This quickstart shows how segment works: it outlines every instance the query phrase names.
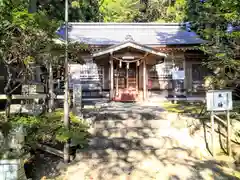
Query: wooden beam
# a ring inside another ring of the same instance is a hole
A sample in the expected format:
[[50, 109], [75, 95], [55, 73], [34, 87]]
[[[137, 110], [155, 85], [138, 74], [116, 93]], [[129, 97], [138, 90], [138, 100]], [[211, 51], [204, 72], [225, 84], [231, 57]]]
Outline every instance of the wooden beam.
[[[36, 94], [24, 95], [18, 94], [20, 95], [15, 94], [17, 95], [12, 95], [12, 99], [26, 100], [35, 99], [45, 99], [47, 96], [47, 94]], [[57, 95], [53, 98], [56, 99], [62, 100], [64, 99], [64, 95]], [[5, 100], [7, 98], [5, 94], [0, 94], [0, 99], [3, 100], [3, 99]]]
[[115, 45], [104, 50], [99, 52], [93, 53], [93, 57], [103, 56], [101, 55], [112, 53], [120, 50], [126, 48], [130, 48], [131, 46], [131, 48], [147, 52], [151, 54], [158, 55], [156, 56], [166, 57], [167, 55], [167, 54], [160, 52], [157, 50], [153, 48], [149, 47], [139, 44], [131, 42], [125, 42], [123, 43], [122, 43], [116, 46], [117, 45]]
[[37, 143], [37, 148], [38, 148], [49, 153], [60, 157], [63, 158], [63, 152], [59, 150], [46, 145], [38, 144]]
[[[47, 95], [45, 94], [32, 94], [30, 95], [12, 95], [12, 99], [17, 99], [21, 100], [26, 99], [45, 99]], [[4, 94], [0, 94], [0, 99], [7, 99], [7, 96]]]
[[[143, 53], [131, 52], [131, 56], [134, 56], [136, 60], [137, 59], [142, 58], [143, 57]], [[121, 59], [122, 57], [126, 55], [127, 54], [117, 52], [115, 54], [114, 52], [114, 57]]]
[[214, 114], [215, 115], [213, 115], [215, 119], [219, 120], [226, 128], [227, 126], [226, 122], [219, 117]]
[[37, 148], [38, 148], [43, 151], [47, 152], [56, 156], [63, 158], [63, 151], [61, 151], [59, 150], [46, 145], [38, 144], [37, 143]]

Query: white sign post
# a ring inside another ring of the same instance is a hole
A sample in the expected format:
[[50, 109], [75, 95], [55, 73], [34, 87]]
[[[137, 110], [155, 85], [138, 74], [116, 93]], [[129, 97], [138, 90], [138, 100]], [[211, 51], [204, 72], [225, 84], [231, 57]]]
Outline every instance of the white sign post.
[[[214, 123], [214, 119], [216, 119], [222, 122], [227, 128], [227, 147], [229, 156], [231, 156], [231, 131], [230, 112], [228, 111], [232, 110], [233, 106], [232, 97], [232, 91], [230, 90], [208, 90], [206, 96], [207, 108], [208, 109], [206, 110], [211, 112], [211, 119], [212, 139], [212, 155], [215, 156], [214, 145], [214, 136], [215, 132]], [[215, 114], [217, 113], [215, 112], [222, 112], [220, 111], [226, 112], [227, 119], [227, 123]]]
[[228, 90], [209, 90], [206, 97], [207, 99], [207, 110], [210, 111], [228, 111], [232, 110], [233, 106], [232, 99], [232, 91]]

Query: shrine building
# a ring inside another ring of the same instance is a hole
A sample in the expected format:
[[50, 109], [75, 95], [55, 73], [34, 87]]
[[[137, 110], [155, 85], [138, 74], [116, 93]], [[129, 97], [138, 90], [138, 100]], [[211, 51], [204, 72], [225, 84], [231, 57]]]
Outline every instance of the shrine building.
[[[203, 97], [204, 92], [204, 77], [209, 73], [207, 69], [202, 66], [202, 62], [205, 57], [198, 47], [206, 41], [201, 39], [193, 32], [185, 27], [184, 24], [168, 23], [69, 23], [70, 26], [68, 35], [70, 42], [78, 42], [83, 43], [89, 46], [91, 50], [89, 53], [82, 53], [83, 64], [69, 63], [70, 77], [70, 87], [72, 88], [74, 84], [83, 84], [83, 96], [88, 97], [104, 97], [114, 101], [151, 101], [172, 98], [191, 98]], [[57, 32], [61, 35], [62, 40], [64, 40], [64, 27]]]

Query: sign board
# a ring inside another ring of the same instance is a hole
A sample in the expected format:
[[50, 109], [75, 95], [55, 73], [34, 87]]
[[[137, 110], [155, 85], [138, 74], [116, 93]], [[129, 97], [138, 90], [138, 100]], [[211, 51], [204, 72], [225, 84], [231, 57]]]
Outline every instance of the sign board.
[[80, 84], [73, 84], [73, 97], [74, 105], [76, 106], [77, 105], [81, 105], [82, 103], [82, 85]]
[[209, 90], [206, 95], [207, 106], [207, 110], [210, 111], [225, 111], [232, 110], [233, 106], [232, 101], [232, 91], [230, 90]]
[[185, 71], [181, 70], [177, 70], [179, 71], [173, 71], [172, 74], [172, 79], [175, 80], [184, 80], [185, 76]]
[[95, 82], [101, 83], [100, 75], [98, 67], [95, 63], [87, 63], [85, 64], [69, 64], [69, 87], [72, 88], [73, 88], [73, 84], [84, 84], [90, 82], [88, 81]]

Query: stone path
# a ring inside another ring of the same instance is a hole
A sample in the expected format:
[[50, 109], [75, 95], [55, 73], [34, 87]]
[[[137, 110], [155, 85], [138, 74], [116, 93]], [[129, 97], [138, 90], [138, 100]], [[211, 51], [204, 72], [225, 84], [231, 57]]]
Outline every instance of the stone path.
[[141, 179], [146, 180], [158, 180], [179, 179], [183, 180], [192, 179], [202, 179], [206, 180], [211, 179], [234, 179], [234, 178], [226, 174], [219, 169], [216, 163], [208, 158], [204, 158], [204, 152], [195, 146], [191, 147], [185, 142], [189, 141], [185, 138], [183, 142], [183, 137], [190, 138], [183, 132], [177, 132], [173, 133], [169, 133], [167, 137], [163, 135], [161, 139], [158, 139], [158, 143], [164, 143], [163, 148], [156, 149], [134, 150], [116, 150], [112, 149], [98, 150], [93, 150], [83, 153], [79, 153], [79, 161], [69, 166], [67, 172], [66, 176], [68, 180], [76, 180], [80, 179], [93, 180], [137, 180]]
[[171, 123], [177, 120], [178, 116], [169, 116], [169, 114], [163, 112], [162, 108], [151, 106], [140, 106], [135, 105], [127, 107], [118, 104], [113, 106], [105, 108], [98, 112], [98, 116], [92, 119], [92, 131], [93, 137], [89, 149], [84, 152], [78, 152], [76, 159], [68, 168], [64, 175], [67, 180], [157, 180], [179, 180], [202, 179], [206, 180], [213, 179], [236, 179], [221, 170], [216, 162], [212, 160], [205, 148], [205, 144], [204, 140], [198, 139], [190, 136], [187, 128], [174, 128]]

